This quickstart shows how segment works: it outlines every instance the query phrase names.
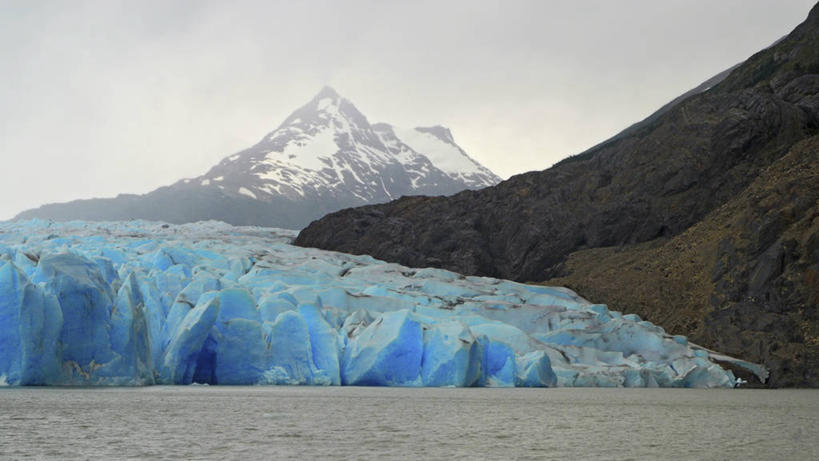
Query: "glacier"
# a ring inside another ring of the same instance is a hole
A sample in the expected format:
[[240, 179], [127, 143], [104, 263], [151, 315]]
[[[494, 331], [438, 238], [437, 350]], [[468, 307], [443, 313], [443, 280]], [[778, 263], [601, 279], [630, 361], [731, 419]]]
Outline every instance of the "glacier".
[[216, 221], [179, 225], [142, 221], [99, 223], [34, 221], [0, 222], [0, 383], [9, 386], [39, 385], [134, 386], [157, 384], [427, 386], [555, 387], [560, 386], [663, 387], [734, 387], [738, 380], [719, 364], [728, 362], [764, 375], [761, 367], [702, 348], [632, 314], [625, 315], [586, 300], [566, 288], [529, 285], [491, 278], [467, 276], [436, 268], [410, 268], [366, 257], [292, 246], [294, 231], [254, 227], [235, 227]]

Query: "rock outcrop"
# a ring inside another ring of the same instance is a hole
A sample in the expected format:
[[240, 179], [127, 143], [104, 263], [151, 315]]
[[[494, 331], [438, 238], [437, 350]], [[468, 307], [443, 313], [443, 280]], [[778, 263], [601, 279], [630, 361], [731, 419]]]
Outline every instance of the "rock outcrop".
[[[772, 368], [771, 385], [819, 386], [816, 370], [816, 276], [819, 265], [816, 244], [816, 167], [819, 157], [814, 136], [819, 130], [819, 7], [814, 7], [806, 21], [781, 41], [749, 58], [718, 84], [683, 101], [591, 150], [563, 161], [548, 170], [523, 174], [480, 191], [466, 191], [447, 198], [406, 197], [387, 204], [340, 211], [311, 224], [296, 239], [300, 245], [368, 255], [413, 266], [435, 266], [466, 273], [530, 281], [568, 284], [587, 297], [625, 311], [638, 311], [650, 320], [667, 325], [664, 315], [680, 316], [671, 332], [686, 334], [708, 346], [723, 348], [750, 360], [762, 360]], [[680, 263], [663, 267], [662, 281], [648, 298], [625, 289], [626, 285], [591, 277], [595, 270], [625, 271], [624, 261], [641, 268], [654, 264], [658, 247], [673, 255], [673, 245], [697, 227], [731, 221], [738, 228], [710, 233], [707, 244], [720, 254], [686, 273]], [[593, 249], [619, 255], [605, 260], [588, 256]], [[776, 168], [794, 168], [793, 175], [779, 175]], [[765, 201], [755, 195], [755, 186], [767, 192]], [[732, 216], [720, 217], [725, 210], [734, 210]]]

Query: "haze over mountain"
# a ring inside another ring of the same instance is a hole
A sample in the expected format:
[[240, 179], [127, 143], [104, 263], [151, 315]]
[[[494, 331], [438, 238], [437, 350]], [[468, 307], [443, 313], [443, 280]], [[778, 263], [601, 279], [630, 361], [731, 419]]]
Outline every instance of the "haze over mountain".
[[148, 219], [179, 223], [213, 219], [236, 225], [257, 225], [297, 229], [328, 212], [351, 206], [383, 202], [407, 195], [447, 195], [466, 189], [476, 189], [496, 184], [500, 178], [470, 157], [456, 144], [450, 130], [441, 126], [404, 129], [384, 123], [373, 124], [350, 102], [329, 87], [325, 87], [308, 103], [294, 112], [277, 128], [252, 147], [225, 158], [203, 175], [182, 180], [144, 195], [120, 195], [116, 198], [83, 200], [47, 205], [20, 213], [16, 219], [30, 218], [104, 220]]
[[373, 2], [369, 0], [287, 2], [283, 1], [197, 2], [76, 0], [69, 2], [4, 1], [0, 22], [0, 108], [0, 159], [7, 174], [0, 183], [0, 219], [9, 219], [24, 210], [65, 200], [143, 193], [204, 172], [228, 154], [251, 146], [327, 83], [339, 91], [374, 121], [384, 120], [403, 127], [437, 122], [452, 129], [460, 146], [501, 177], [544, 168], [599, 143], [691, 87], [773, 42], [804, 18], [812, 0], [622, 1], [579, 0], [570, 2], [523, 0], [514, 2], [453, 0], [445, 2]]
[[463, 273], [564, 285], [627, 312], [635, 312], [697, 342], [771, 367], [771, 385], [819, 386], [819, 116], [819, 6], [814, 6], [806, 20], [784, 39], [748, 59], [715, 84], [689, 95], [596, 147], [560, 162], [548, 170], [517, 175], [493, 187], [439, 198], [409, 197], [385, 204], [340, 211], [315, 222], [301, 232], [296, 244], [376, 257], [416, 267], [435, 266]]

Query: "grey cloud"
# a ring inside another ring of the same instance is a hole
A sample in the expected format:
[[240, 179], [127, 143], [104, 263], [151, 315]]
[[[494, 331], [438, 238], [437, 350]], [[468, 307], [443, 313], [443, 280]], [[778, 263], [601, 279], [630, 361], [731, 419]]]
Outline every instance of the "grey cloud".
[[688, 89], [786, 34], [808, 14], [812, 1], [627, 1], [413, 1], [292, 1], [288, 2], [110, 1], [0, 2], [0, 164], [4, 173], [0, 185], [0, 220], [42, 203], [128, 192], [145, 192], [183, 177], [198, 175], [220, 159], [257, 141], [326, 84], [332, 85], [375, 121], [386, 120], [408, 126], [442, 124], [450, 127], [458, 143], [501, 176], [542, 168], [603, 140]]

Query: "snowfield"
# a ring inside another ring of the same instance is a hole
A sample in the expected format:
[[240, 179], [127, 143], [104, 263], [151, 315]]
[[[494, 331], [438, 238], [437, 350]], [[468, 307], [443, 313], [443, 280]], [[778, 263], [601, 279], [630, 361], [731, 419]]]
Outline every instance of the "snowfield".
[[518, 386], [733, 387], [738, 380], [715, 362], [714, 358], [764, 374], [762, 367], [712, 353], [633, 315], [624, 315], [583, 299], [568, 289], [528, 285], [490, 278], [468, 277], [440, 269], [414, 269], [359, 256], [291, 246], [295, 232], [277, 229], [231, 226], [217, 222], [176, 225], [139, 221], [108, 223], [32, 221], [0, 223], [0, 384], [16, 385], [272, 384], [414, 386]]

